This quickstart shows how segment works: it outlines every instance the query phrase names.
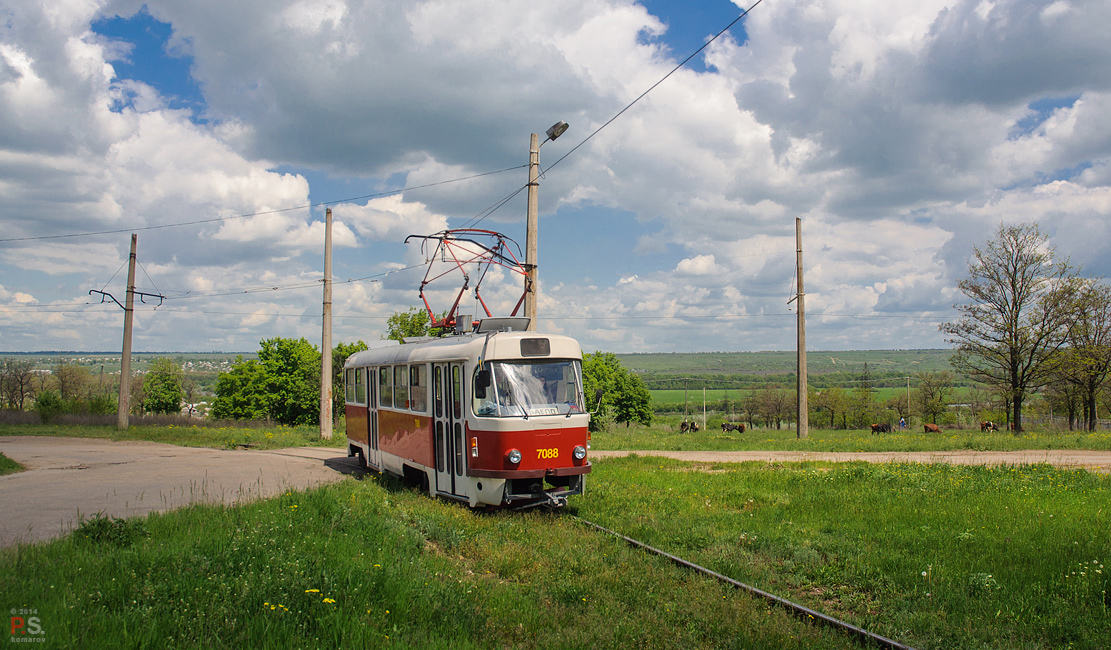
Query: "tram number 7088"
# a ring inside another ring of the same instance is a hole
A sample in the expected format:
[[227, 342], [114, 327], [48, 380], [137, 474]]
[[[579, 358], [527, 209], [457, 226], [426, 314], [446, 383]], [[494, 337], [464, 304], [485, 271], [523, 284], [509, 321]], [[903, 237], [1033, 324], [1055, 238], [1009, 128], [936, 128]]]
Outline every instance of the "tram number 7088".
[[558, 448], [551, 448], [547, 449], [537, 449], [538, 459], [553, 459], [558, 458], [559, 454]]

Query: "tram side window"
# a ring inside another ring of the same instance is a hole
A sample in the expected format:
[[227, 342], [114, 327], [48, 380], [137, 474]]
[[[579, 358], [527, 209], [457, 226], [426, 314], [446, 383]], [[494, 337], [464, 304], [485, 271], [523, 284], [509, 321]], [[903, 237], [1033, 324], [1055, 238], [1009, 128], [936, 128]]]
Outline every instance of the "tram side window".
[[421, 364], [419, 365], [412, 365], [409, 370], [410, 388], [411, 410], [416, 412], [425, 413], [427, 410], [427, 396], [428, 388], [427, 365]]
[[408, 375], [408, 366], [404, 365], [394, 366], [394, 407], [398, 409], [407, 409], [411, 406], [409, 404]]
[[345, 401], [349, 403], [354, 402], [354, 381], [353, 377], [354, 373], [354, 369], [347, 369], [345, 372]]
[[379, 367], [379, 384], [380, 406], [385, 407], [393, 407], [392, 375], [392, 370], [390, 366]]
[[462, 417], [462, 381], [460, 367], [456, 365], [452, 365], [452, 400], [453, 416], [457, 419]]
[[443, 394], [443, 381], [441, 369], [440, 367], [434, 367], [434, 392], [435, 414], [436, 417], [443, 417], [443, 412], [444, 397]]
[[364, 368], [353, 369], [355, 374], [354, 387], [354, 399], [348, 399], [348, 401], [353, 401], [359, 404], [366, 404], [366, 374], [367, 370]]

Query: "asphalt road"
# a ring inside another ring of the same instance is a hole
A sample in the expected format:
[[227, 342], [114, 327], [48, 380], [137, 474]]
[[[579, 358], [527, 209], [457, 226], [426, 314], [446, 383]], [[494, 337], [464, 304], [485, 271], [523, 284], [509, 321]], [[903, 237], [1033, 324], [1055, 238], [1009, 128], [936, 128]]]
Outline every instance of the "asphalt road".
[[344, 475], [358, 471], [356, 460], [347, 458], [344, 448], [298, 448], [266, 451], [228, 450], [188, 447], [146, 442], [117, 442], [94, 439], [10, 436], [0, 436], [0, 452], [25, 466], [28, 470], [0, 477], [0, 547], [55, 538], [75, 528], [80, 516], [102, 515], [122, 517], [168, 510], [195, 502], [230, 504], [277, 495], [288, 489], [301, 489], [342, 480]]
[[[361, 471], [356, 460], [347, 458], [343, 448], [296, 448], [266, 451], [196, 448], [146, 442], [116, 442], [94, 439], [43, 437], [0, 436], [0, 452], [27, 467], [26, 471], [0, 477], [0, 547], [55, 538], [72, 530], [82, 516], [102, 515], [122, 517], [168, 510], [195, 502], [230, 504], [275, 496], [289, 489], [301, 489], [342, 480], [343, 476]], [[594, 451], [590, 452], [594, 459], [631, 454], [665, 456], [694, 462], [797, 461], [829, 461], [904, 462], [1009, 465], [1044, 463], [1111, 473], [1111, 451], [1057, 450], [1002, 452], [887, 452], [879, 453]]]

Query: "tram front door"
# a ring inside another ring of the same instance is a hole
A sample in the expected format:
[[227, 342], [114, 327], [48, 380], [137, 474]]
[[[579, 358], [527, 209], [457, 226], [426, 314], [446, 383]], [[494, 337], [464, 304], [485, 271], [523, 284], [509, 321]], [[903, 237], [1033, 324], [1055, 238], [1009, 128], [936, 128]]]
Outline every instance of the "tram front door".
[[436, 474], [436, 492], [462, 497], [466, 495], [462, 479], [466, 470], [464, 422], [464, 367], [462, 363], [433, 364], [434, 426]]

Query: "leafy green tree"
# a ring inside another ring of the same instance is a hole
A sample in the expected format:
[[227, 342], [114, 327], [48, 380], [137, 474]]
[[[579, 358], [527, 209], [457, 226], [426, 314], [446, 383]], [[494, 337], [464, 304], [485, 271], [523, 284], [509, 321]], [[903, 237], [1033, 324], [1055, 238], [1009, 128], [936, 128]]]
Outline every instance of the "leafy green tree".
[[180, 413], [183, 394], [182, 386], [184, 373], [180, 365], [170, 358], [160, 358], [152, 362], [144, 380], [144, 386], [145, 398], [143, 402], [143, 407], [146, 411], [156, 413]]
[[[597, 410], [608, 408], [613, 409], [615, 421], [628, 423], [636, 421], [645, 424], [651, 423], [650, 394], [640, 377], [631, 373], [621, 365], [615, 353], [597, 353], [583, 355], [583, 378], [588, 407]], [[592, 403], [594, 396], [598, 389], [604, 390], [600, 406]], [[591, 429], [596, 431], [600, 424], [592, 418]]]
[[230, 371], [222, 373], [218, 376], [215, 393], [216, 397], [213, 403], [211, 413], [212, 417], [220, 419], [252, 420], [257, 419], [270, 419], [270, 402], [271, 396], [268, 391], [267, 375], [264, 367], [258, 360], [252, 359], [245, 360], [242, 356], [238, 356]]
[[272, 418], [285, 425], [319, 424], [321, 355], [319, 350], [304, 338], [296, 339], [276, 337], [261, 341], [259, 360], [266, 374], [267, 388], [270, 393], [269, 411]]
[[58, 393], [52, 390], [41, 391], [36, 397], [34, 410], [38, 413], [43, 424], [47, 423], [56, 415], [63, 412], [64, 405], [62, 400]]
[[407, 312], [394, 312], [387, 320], [387, 332], [383, 339], [402, 341], [406, 337], [431, 336], [430, 320], [427, 310], [411, 306]]

